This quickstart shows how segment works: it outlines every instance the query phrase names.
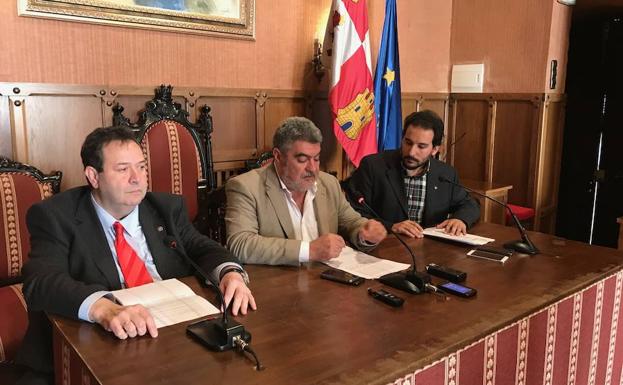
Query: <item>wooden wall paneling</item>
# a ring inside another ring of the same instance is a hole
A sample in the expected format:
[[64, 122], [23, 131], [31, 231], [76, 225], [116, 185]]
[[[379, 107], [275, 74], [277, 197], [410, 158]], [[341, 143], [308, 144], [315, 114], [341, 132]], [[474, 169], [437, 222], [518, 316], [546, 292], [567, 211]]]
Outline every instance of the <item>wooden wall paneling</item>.
[[439, 159], [451, 165], [454, 165], [455, 154], [454, 151], [456, 143], [457, 136], [456, 135], [456, 102], [454, 99], [450, 98], [447, 105], [448, 113], [448, 118], [447, 123], [444, 128], [447, 145], [442, 148], [442, 152]]
[[489, 109], [489, 102], [485, 99], [475, 99], [463, 98], [459, 97], [453, 101], [452, 115], [453, 113], [450, 143], [455, 143], [450, 150], [452, 155], [451, 159], [451, 163], [457, 170], [460, 178], [484, 181], [486, 177], [487, 140]]
[[486, 155], [485, 162], [485, 176], [484, 181], [489, 182], [493, 181], [493, 162], [495, 155], [495, 144], [494, 146], [495, 139], [496, 123], [497, 105], [497, 101], [491, 99], [488, 104], [487, 131]]
[[406, 117], [413, 112], [418, 111], [419, 100], [420, 98], [420, 94], [412, 93], [403, 93], [401, 96], [401, 101], [402, 123]]
[[214, 162], [220, 162], [251, 159], [257, 155], [258, 147], [256, 132], [256, 122], [255, 101], [252, 96], [203, 96], [197, 99], [197, 105], [200, 106], [206, 104], [211, 107], [211, 111], [213, 122], [212, 144], [213, 150], [213, 158]]
[[9, 98], [10, 97], [0, 94], [0, 156], [11, 158], [13, 157], [13, 153], [12, 148], [13, 144], [11, 132]]
[[25, 156], [18, 152], [17, 160], [31, 164], [45, 171], [56, 170], [64, 171], [61, 188], [63, 189], [85, 184], [82, 164], [79, 153], [83, 140], [93, 129], [102, 125], [101, 100], [93, 95], [47, 95], [45, 96], [27, 96], [21, 108], [24, 126], [14, 125], [16, 132], [23, 130], [27, 143]]
[[513, 189], [509, 193], [509, 202], [523, 206], [534, 207], [534, 194], [533, 190], [536, 164], [536, 143], [540, 117], [539, 110], [539, 103], [532, 100], [502, 99], [497, 101], [495, 138], [494, 145], [496, 149], [493, 161], [493, 182], [508, 185], [513, 185]]
[[28, 154], [27, 124], [25, 120], [25, 114], [24, 109], [26, 108], [24, 96], [9, 96], [10, 116], [10, 120], [12, 144], [12, 149], [13, 159], [23, 163], [29, 163]]
[[270, 150], [272, 147], [272, 139], [276, 130], [284, 119], [294, 116], [306, 116], [307, 104], [306, 100], [303, 94], [298, 92], [286, 94], [287, 93], [268, 92], [268, 97], [265, 104], [264, 127], [264, 138], [265, 150]]
[[543, 232], [552, 233], [555, 231], [555, 227], [560, 170], [560, 164], [562, 152], [562, 137], [564, 124], [565, 102], [563, 95], [555, 94], [557, 95], [547, 95], [543, 107], [541, 134], [539, 143], [537, 175], [536, 198], [535, 229]]
[[272, 147], [272, 138], [268, 143], [266, 140], [266, 110], [265, 108], [268, 95], [265, 91], [255, 93], [255, 98], [256, 124], [257, 127], [256, 132], [257, 148], [257, 152], [256, 156], [261, 155], [261, 152], [268, 151], [268, 149]]
[[448, 132], [449, 128], [447, 123], [448, 121], [448, 104], [447, 95], [427, 94], [422, 94], [418, 102], [418, 111], [425, 110], [431, 110], [439, 115], [444, 123], [444, 135], [440, 150], [440, 159], [445, 159], [446, 153], [446, 149], [448, 145]]
[[442, 119], [445, 123], [447, 120], [447, 106], [448, 96], [445, 94], [422, 94], [420, 99], [418, 101], [418, 111], [425, 110], [431, 110], [438, 114]]

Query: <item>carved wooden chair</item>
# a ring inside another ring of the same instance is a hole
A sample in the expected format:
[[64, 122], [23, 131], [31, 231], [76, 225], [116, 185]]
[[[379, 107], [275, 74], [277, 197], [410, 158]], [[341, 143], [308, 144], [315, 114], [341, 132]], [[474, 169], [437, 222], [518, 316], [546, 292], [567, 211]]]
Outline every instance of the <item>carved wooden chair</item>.
[[155, 89], [155, 97], [146, 103], [144, 110], [139, 113], [139, 120], [133, 124], [123, 114], [124, 108], [118, 104], [113, 107], [113, 125], [128, 127], [134, 131], [148, 162], [148, 187], [150, 191], [165, 192], [182, 195], [185, 197], [190, 219], [198, 230], [221, 243], [225, 242], [224, 235], [216, 225], [215, 217], [219, 214], [210, 202], [215, 200], [210, 197], [216, 186], [212, 158], [211, 135], [213, 130], [210, 109], [206, 104], [200, 108], [200, 114], [195, 125], [188, 120], [189, 113], [172, 99], [172, 87], [162, 85]]
[[58, 171], [48, 175], [44, 175], [36, 168], [0, 157], [0, 312], [0, 366], [5, 367], [11, 363], [23, 338], [28, 324], [26, 304], [22, 295], [21, 286], [21, 269], [27, 258], [30, 248], [29, 234], [26, 225], [26, 213], [31, 205], [59, 192], [62, 173]]
[[245, 166], [248, 171], [271, 165], [274, 159], [272, 151], [266, 151], [261, 153], [257, 159], [252, 159], [245, 161]]

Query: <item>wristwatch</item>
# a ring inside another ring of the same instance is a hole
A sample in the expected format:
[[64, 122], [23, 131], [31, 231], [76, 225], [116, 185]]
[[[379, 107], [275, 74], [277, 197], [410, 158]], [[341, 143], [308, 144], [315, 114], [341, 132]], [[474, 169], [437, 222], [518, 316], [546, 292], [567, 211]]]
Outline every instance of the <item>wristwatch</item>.
[[245, 284], [245, 285], [249, 285], [249, 277], [247, 272], [238, 266], [230, 265], [223, 268], [220, 273], [219, 280], [223, 278], [227, 273], [231, 272], [235, 272], [239, 273], [242, 277]]

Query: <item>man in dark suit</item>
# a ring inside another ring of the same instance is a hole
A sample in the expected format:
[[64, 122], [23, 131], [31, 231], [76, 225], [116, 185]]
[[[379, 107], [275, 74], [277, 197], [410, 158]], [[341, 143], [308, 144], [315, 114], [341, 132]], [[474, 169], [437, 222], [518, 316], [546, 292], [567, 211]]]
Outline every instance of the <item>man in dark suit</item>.
[[[141, 149], [135, 140], [133, 133], [125, 128], [110, 127], [97, 129], [87, 136], [81, 150], [84, 172], [90, 185], [71, 189], [33, 206], [27, 213], [27, 223], [31, 237], [30, 259], [23, 268], [24, 282], [23, 290], [28, 306], [30, 324], [17, 360], [33, 369], [22, 382], [26, 383], [38, 376], [49, 379], [52, 368], [51, 328], [44, 312], [97, 323], [120, 339], [146, 335], [157, 338], [158, 332], [150, 312], [141, 305], [123, 306], [115, 303], [110, 291], [139, 285], [158, 280], [191, 275], [193, 270], [180, 254], [186, 254], [219, 282], [227, 304], [232, 301], [231, 311], [234, 315], [247, 313], [248, 308], [256, 309], [255, 301], [247, 285], [247, 276], [235, 257], [216, 242], [197, 232], [189, 220], [182, 197], [169, 194], [147, 192], [147, 165]], [[175, 250], [169, 246], [173, 240], [176, 244]]]
[[443, 181], [439, 178], [445, 178], [458, 183], [458, 177], [454, 168], [434, 158], [439, 150], [443, 136], [443, 123], [439, 116], [429, 109], [411, 114], [405, 119], [400, 149], [370, 155], [362, 159], [359, 168], [354, 171], [346, 186], [351, 203], [364, 216], [374, 218], [374, 214], [357, 202], [360, 195], [379, 214], [386, 228], [411, 237], [423, 237], [423, 227], [435, 226], [455, 235], [465, 234], [467, 228], [476, 222], [481, 214], [479, 204], [464, 189]]

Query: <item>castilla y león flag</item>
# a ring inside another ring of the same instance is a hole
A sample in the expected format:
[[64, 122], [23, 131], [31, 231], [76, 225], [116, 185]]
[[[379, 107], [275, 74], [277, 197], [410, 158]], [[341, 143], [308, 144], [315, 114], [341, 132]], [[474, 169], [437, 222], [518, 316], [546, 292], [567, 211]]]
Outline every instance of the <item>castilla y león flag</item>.
[[361, 159], [366, 155], [377, 152], [376, 125], [374, 109], [374, 91], [371, 67], [370, 50], [368, 27], [367, 8], [365, 0], [334, 0], [332, 17], [330, 21], [333, 27], [333, 48], [332, 53], [333, 61], [332, 82], [329, 94], [329, 100], [333, 115], [333, 127], [334, 133], [354, 165], [358, 166]]

